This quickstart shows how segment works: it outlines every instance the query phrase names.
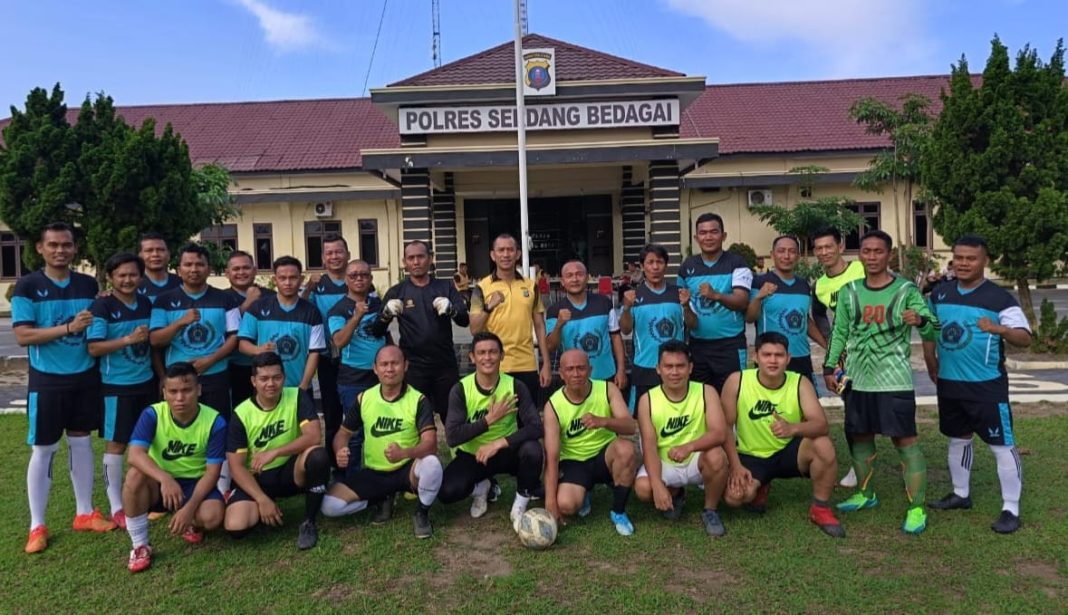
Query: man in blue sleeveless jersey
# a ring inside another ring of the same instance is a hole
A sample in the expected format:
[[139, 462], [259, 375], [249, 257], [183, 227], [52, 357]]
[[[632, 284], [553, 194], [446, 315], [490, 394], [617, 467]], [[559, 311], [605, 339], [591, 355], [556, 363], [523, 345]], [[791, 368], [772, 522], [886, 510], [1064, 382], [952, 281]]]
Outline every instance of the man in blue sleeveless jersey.
[[[230, 284], [230, 288], [225, 290], [240, 302], [239, 310], [243, 317], [253, 303], [265, 296], [275, 294], [275, 291], [256, 284], [256, 266], [251, 255], [246, 252], [238, 250], [232, 252], [228, 258], [227, 267], [224, 273]], [[251, 357], [240, 352], [239, 348], [229, 356], [228, 370], [232, 404], [236, 406], [253, 395], [253, 389], [251, 383]]]
[[53, 223], [43, 229], [35, 248], [45, 262], [44, 268], [20, 278], [14, 288], [12, 300], [12, 326], [19, 346], [27, 347], [29, 358], [28, 399], [28, 443], [32, 448], [27, 473], [27, 492], [31, 518], [30, 533], [25, 549], [28, 554], [43, 551], [47, 546], [48, 533], [45, 522], [52, 472], [52, 462], [61, 436], [66, 430], [70, 457], [70, 472], [76, 500], [75, 531], [108, 531], [116, 527], [92, 507], [93, 461], [89, 432], [98, 425], [98, 373], [95, 360], [88, 354], [84, 333], [94, 320], [89, 308], [98, 293], [98, 285], [92, 277], [72, 271], [71, 265], [77, 251], [72, 228], [64, 223]]
[[561, 270], [562, 285], [567, 296], [548, 308], [546, 315], [547, 339], [549, 351], [579, 349], [586, 353], [592, 369], [591, 377], [595, 380], [612, 380], [621, 391], [625, 390], [627, 382], [624, 348], [617, 315], [608, 296], [587, 293], [587, 269], [581, 261], [573, 260], [564, 264]]
[[680, 267], [678, 281], [679, 288], [686, 288], [694, 298], [692, 304], [697, 316], [697, 325], [691, 333], [691, 346], [694, 364], [693, 380], [711, 385], [719, 391], [728, 375], [746, 366], [745, 314], [752, 285], [752, 273], [742, 256], [722, 250], [727, 236], [722, 218], [715, 213], [704, 213], [696, 219], [694, 236], [701, 253], [687, 258]]
[[103, 459], [105, 485], [113, 520], [122, 528], [126, 528], [122, 497], [123, 457], [135, 424], [144, 408], [159, 400], [159, 382], [153, 369], [151, 348], [148, 341], [152, 305], [148, 298], [136, 292], [145, 267], [142, 258], [123, 251], [111, 257], [104, 265], [112, 290], [110, 295], [98, 298], [91, 307], [93, 321], [86, 333], [89, 355], [100, 358], [100, 371], [102, 386], [102, 422], [100, 434], [106, 441]]
[[997, 533], [1012, 533], [1020, 527], [1019, 501], [1022, 488], [1022, 466], [1017, 448], [1008, 393], [1008, 380], [1004, 362], [1005, 341], [1020, 348], [1031, 344], [1031, 329], [1014, 296], [983, 277], [989, 261], [985, 239], [975, 236], [962, 236], [953, 246], [953, 268], [957, 278], [933, 288], [929, 298], [932, 309], [942, 325], [941, 330], [924, 340], [925, 357], [931, 379], [937, 383], [940, 431], [949, 438], [948, 461], [954, 491], [929, 506], [942, 510], [971, 508], [972, 503], [969, 492], [973, 433], [987, 443], [996, 460], [1003, 501], [1001, 514], [991, 527]]
[[209, 273], [207, 249], [190, 243], [181, 249], [178, 267], [183, 286], [160, 294], [153, 306], [150, 328], [150, 340], [153, 347], [165, 349], [164, 364], [168, 366], [181, 361], [192, 363], [200, 375], [201, 402], [229, 418], [232, 409], [227, 369], [229, 357], [237, 345], [236, 335], [240, 321], [239, 301], [227, 292], [210, 286], [207, 281]]
[[[326, 271], [314, 282], [309, 282], [305, 288], [304, 295], [319, 311], [323, 323], [328, 322], [330, 309], [347, 294], [345, 272], [350, 258], [350, 254], [347, 242], [342, 235], [330, 233], [323, 238], [321, 263]], [[344, 410], [338, 395], [338, 379], [339, 363], [336, 349], [328, 339], [329, 351], [322, 356], [317, 367], [317, 371], [327, 442], [331, 442], [341, 423]]]
[[180, 287], [182, 282], [180, 277], [168, 271], [170, 264], [171, 254], [163, 235], [157, 232], [152, 231], [141, 234], [139, 254], [145, 264], [145, 274], [138, 285], [138, 294], [146, 297], [153, 303], [160, 294]]
[[692, 307], [690, 290], [665, 281], [668, 253], [664, 247], [656, 244], [647, 244], [641, 251], [639, 257], [643, 271], [644, 281], [638, 288], [624, 293], [622, 311], [619, 319], [621, 332], [625, 335], [633, 333], [634, 356], [631, 377], [630, 405], [633, 410], [643, 394], [661, 382], [656, 370], [660, 345], [671, 340], [684, 342], [686, 330], [698, 326], [697, 316]]
[[767, 332], [779, 332], [789, 340], [790, 363], [786, 369], [800, 374], [814, 382], [809, 337], [820, 346], [826, 348], [826, 340], [814, 322], [809, 316], [812, 300], [810, 286], [804, 278], [795, 277], [794, 270], [798, 261], [800, 245], [798, 239], [792, 236], [780, 236], [773, 241], [772, 254], [773, 268], [766, 273], [754, 277], [750, 294], [750, 302], [745, 313], [747, 322], [756, 323], [757, 335]]
[[298, 259], [290, 256], [284, 256], [274, 260], [273, 267], [277, 294], [263, 297], [254, 303], [243, 315], [238, 334], [240, 352], [250, 357], [266, 352], [276, 352], [282, 357], [286, 379], [285, 386], [309, 391], [321, 354], [327, 349], [322, 316], [313, 304], [299, 296], [301, 283], [303, 282], [302, 265]]

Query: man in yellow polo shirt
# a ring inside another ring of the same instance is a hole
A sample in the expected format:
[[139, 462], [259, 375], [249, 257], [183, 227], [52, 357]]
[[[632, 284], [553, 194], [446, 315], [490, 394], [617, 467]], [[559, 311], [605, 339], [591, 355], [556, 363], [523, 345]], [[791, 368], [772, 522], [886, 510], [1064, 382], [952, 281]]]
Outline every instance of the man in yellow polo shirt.
[[[524, 383], [539, 407], [545, 402], [541, 390], [551, 384], [551, 367], [546, 337], [545, 310], [536, 288], [536, 280], [523, 277], [516, 268], [519, 256], [517, 239], [503, 233], [494, 240], [490, 254], [495, 266], [494, 271], [475, 285], [472, 295], [470, 314], [472, 335], [481, 331], [489, 331], [501, 339], [504, 349], [501, 371]], [[534, 352], [531, 335], [533, 329], [541, 359], [540, 370]]]

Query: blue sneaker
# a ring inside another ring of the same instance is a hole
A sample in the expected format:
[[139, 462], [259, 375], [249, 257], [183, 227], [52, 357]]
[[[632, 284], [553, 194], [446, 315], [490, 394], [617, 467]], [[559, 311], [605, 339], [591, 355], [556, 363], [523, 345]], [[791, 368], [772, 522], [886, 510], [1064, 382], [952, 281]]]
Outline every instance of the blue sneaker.
[[612, 522], [618, 534], [622, 536], [631, 536], [634, 532], [634, 528], [626, 513], [618, 513], [611, 510], [610, 517]]
[[578, 511], [578, 516], [583, 518], [587, 517], [590, 513], [592, 508], [592, 492], [587, 491], [585, 495], [583, 503], [581, 507]]

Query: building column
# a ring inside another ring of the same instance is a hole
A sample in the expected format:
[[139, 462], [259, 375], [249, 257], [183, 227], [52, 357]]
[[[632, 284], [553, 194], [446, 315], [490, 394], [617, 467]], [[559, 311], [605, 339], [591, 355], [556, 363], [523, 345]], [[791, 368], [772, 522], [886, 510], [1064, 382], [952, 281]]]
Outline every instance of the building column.
[[629, 166], [624, 168], [621, 195], [621, 209], [623, 256], [625, 262], [636, 262], [641, 249], [647, 241], [645, 214], [645, 188], [644, 183], [632, 183], [632, 170]]
[[429, 177], [429, 170], [424, 169], [401, 169], [402, 217], [402, 243], [406, 245], [413, 240], [425, 241], [429, 246], [432, 242], [431, 215], [431, 195]]
[[649, 167], [649, 180], [650, 242], [662, 245], [667, 249], [669, 256], [667, 276], [672, 278], [676, 276], [682, 260], [680, 222], [680, 177], [677, 161], [652, 161]]
[[432, 207], [435, 275], [443, 278], [452, 276], [457, 268], [457, 247], [456, 204], [452, 172], [445, 172], [444, 177], [444, 191], [433, 191]]

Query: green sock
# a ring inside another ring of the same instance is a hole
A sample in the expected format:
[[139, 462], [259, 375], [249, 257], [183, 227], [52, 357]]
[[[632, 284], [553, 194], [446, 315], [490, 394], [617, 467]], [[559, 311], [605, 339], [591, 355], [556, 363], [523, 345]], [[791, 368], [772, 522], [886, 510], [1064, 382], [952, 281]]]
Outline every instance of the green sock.
[[876, 449], [874, 440], [868, 441], [860, 441], [854, 440], [851, 450], [854, 469], [857, 476], [858, 483], [858, 487], [863, 494], [870, 499], [874, 494], [874, 489], [871, 483], [874, 462], [876, 457]]
[[914, 443], [908, 446], [899, 448], [898, 450], [902, 460], [904, 484], [907, 496], [912, 506], [923, 506], [925, 501], [925, 495], [927, 480], [926, 469], [926, 462], [918, 443]]

